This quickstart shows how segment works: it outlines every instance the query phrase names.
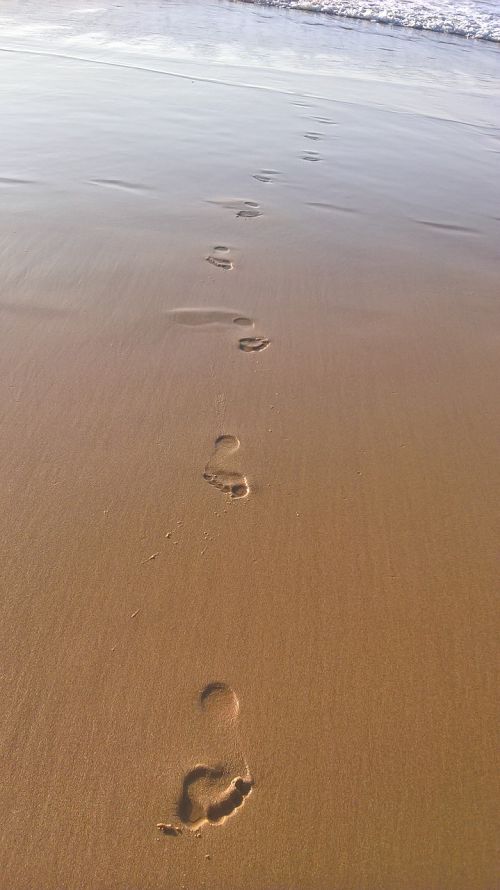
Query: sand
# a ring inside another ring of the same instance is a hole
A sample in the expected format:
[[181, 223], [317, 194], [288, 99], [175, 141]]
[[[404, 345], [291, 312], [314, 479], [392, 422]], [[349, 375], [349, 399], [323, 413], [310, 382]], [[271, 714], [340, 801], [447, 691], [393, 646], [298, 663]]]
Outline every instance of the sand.
[[471, 97], [466, 126], [450, 114], [399, 113], [355, 97], [339, 102], [325, 81], [323, 98], [298, 97], [293, 73], [271, 74], [268, 91], [22, 53], [1, 53], [3, 119], [0, 318], [2, 662], [1, 890], [148, 890], [154, 888], [293, 890], [491, 890], [495, 885], [494, 630], [499, 346], [495, 134]]

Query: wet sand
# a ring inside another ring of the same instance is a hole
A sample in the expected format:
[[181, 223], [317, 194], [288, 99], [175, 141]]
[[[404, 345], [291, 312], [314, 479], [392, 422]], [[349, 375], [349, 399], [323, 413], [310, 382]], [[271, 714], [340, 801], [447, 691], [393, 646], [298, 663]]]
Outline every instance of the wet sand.
[[0, 315], [2, 666], [1, 890], [147, 890], [158, 887], [327, 890], [492, 890], [495, 884], [494, 630], [499, 347], [497, 131], [473, 96], [460, 121], [450, 113], [377, 107], [357, 94], [341, 101], [327, 77], [320, 98], [313, 75], [299, 95], [292, 73], [269, 74], [272, 89], [217, 83], [122, 67], [17, 52], [2, 53], [1, 280]]

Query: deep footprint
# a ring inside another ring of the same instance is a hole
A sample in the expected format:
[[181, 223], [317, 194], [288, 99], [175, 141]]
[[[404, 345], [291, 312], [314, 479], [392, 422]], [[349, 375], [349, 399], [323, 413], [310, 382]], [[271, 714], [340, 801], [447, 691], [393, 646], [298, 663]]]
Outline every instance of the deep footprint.
[[[182, 789], [177, 806], [177, 814], [182, 823], [187, 827], [193, 830], [198, 828], [205, 823], [221, 824], [240, 808], [251, 791], [253, 786], [253, 781], [250, 775], [233, 777], [229, 782], [223, 766], [212, 768], [202, 765], [198, 765], [187, 773], [183, 781]], [[179, 829], [169, 823], [169, 831], [163, 831], [173, 836], [180, 833]]]
[[195, 827], [206, 820], [207, 809], [211, 804], [206, 801], [211, 797], [220, 793], [219, 784], [224, 775], [223, 767], [210, 768], [204, 765], [197, 765], [187, 773], [184, 778], [177, 806], [177, 814], [183, 823], [191, 827]]
[[[234, 768], [226, 764], [218, 764], [212, 767], [200, 763], [187, 772], [183, 780], [180, 794], [177, 803], [176, 813], [183, 826], [195, 831], [204, 824], [221, 825], [242, 806], [254, 786], [254, 781], [248, 770], [246, 759], [241, 755], [242, 775], [235, 775]], [[200, 694], [199, 700], [202, 711], [220, 727], [226, 727], [230, 731], [237, 733], [235, 726], [239, 712], [239, 699], [230, 686], [222, 682], [212, 682], [205, 687]], [[172, 823], [158, 823], [158, 827], [165, 835], [176, 836], [182, 832], [182, 828]]]
[[231, 781], [230, 785], [220, 799], [209, 806], [207, 810], [207, 817], [208, 821], [214, 824], [219, 824], [223, 822], [239, 808], [243, 804], [245, 799], [252, 790], [253, 784], [251, 777], [245, 779], [239, 776]]
[[233, 500], [246, 497], [250, 490], [248, 482], [245, 476], [239, 472], [226, 469], [225, 464], [230, 457], [237, 452], [241, 444], [237, 437], [230, 435], [222, 435], [216, 439], [214, 452], [203, 473], [204, 479], [219, 490], [230, 495]]
[[239, 349], [245, 352], [259, 352], [267, 348], [270, 344], [270, 340], [262, 337], [247, 337], [239, 339]]
[[206, 260], [218, 268], [225, 270], [231, 270], [235, 267], [231, 257], [229, 248], [221, 245], [216, 245], [211, 252], [206, 258]]

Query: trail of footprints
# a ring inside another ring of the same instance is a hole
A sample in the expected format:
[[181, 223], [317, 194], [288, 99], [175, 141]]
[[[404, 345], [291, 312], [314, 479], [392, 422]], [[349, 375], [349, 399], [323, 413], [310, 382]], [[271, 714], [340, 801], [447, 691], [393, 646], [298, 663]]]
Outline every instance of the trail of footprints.
[[[225, 434], [216, 438], [213, 453], [205, 467], [203, 478], [217, 489], [235, 499], [247, 497], [250, 491], [249, 483], [245, 475], [238, 470], [231, 468], [232, 457], [239, 450], [240, 442], [236, 436]], [[209, 328], [240, 326], [253, 328], [255, 324], [254, 320], [235, 311], [217, 308], [180, 308], [172, 310], [168, 313], [175, 323], [186, 326]], [[247, 200], [222, 200], [209, 202], [234, 212], [237, 218], [250, 219], [262, 215], [258, 202]], [[222, 244], [216, 244], [204, 259], [216, 268], [226, 272], [234, 269], [234, 261], [230, 247]], [[254, 335], [238, 338], [238, 349], [245, 353], [258, 353], [268, 348], [270, 344], [270, 338]], [[273, 170], [262, 170], [253, 177], [263, 182], [271, 182], [279, 173]], [[234, 794], [238, 794], [238, 788], [234, 788]]]
[[[203, 719], [211, 723], [217, 734], [224, 733], [226, 749], [224, 757], [208, 764], [198, 763], [188, 769], [182, 780], [172, 821], [157, 823], [158, 830], [168, 836], [177, 837], [186, 830], [198, 832], [205, 825], [221, 825], [242, 807], [254, 787], [254, 781], [242, 752], [237, 729], [239, 702], [235, 692], [225, 682], [213, 682], [206, 686], [199, 695], [199, 705]], [[234, 500], [246, 498], [250, 492], [249, 482], [245, 474], [238, 468], [236, 456], [240, 448], [240, 440], [236, 435], [224, 434], [216, 438], [213, 451], [202, 474], [205, 481]], [[208, 328], [254, 327], [254, 320], [235, 311], [217, 308], [178, 308], [169, 313], [175, 323], [186, 326]], [[263, 215], [259, 204], [254, 201], [231, 201], [210, 202], [231, 210], [239, 219], [253, 219]], [[219, 244], [212, 247], [205, 259], [216, 268], [226, 272], [236, 268], [230, 247]], [[248, 335], [238, 339], [238, 348], [244, 353], [257, 353], [269, 348], [270, 340], [263, 336]], [[275, 181], [278, 171], [264, 169], [252, 175], [256, 181], [267, 184]], [[314, 162], [322, 159], [317, 151], [304, 151], [301, 155], [303, 160]], [[323, 138], [323, 134], [312, 131], [304, 134], [304, 138], [316, 142]], [[328, 118], [316, 117], [317, 123], [330, 124], [336, 123]]]

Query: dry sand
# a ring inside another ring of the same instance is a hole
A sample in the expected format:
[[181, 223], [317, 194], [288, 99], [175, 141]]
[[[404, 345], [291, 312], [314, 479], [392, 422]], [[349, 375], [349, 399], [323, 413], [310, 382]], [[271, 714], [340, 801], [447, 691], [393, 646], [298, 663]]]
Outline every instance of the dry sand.
[[[0, 318], [2, 765], [1, 890], [199, 890], [494, 890], [494, 660], [495, 440], [498, 435], [499, 313], [495, 245], [498, 233], [487, 153], [472, 167], [489, 136], [449, 121], [390, 116], [381, 111], [208, 84], [148, 75], [147, 92], [136, 72], [17, 55], [2, 59], [5, 119]], [[322, 162], [303, 161], [312, 149]]]

